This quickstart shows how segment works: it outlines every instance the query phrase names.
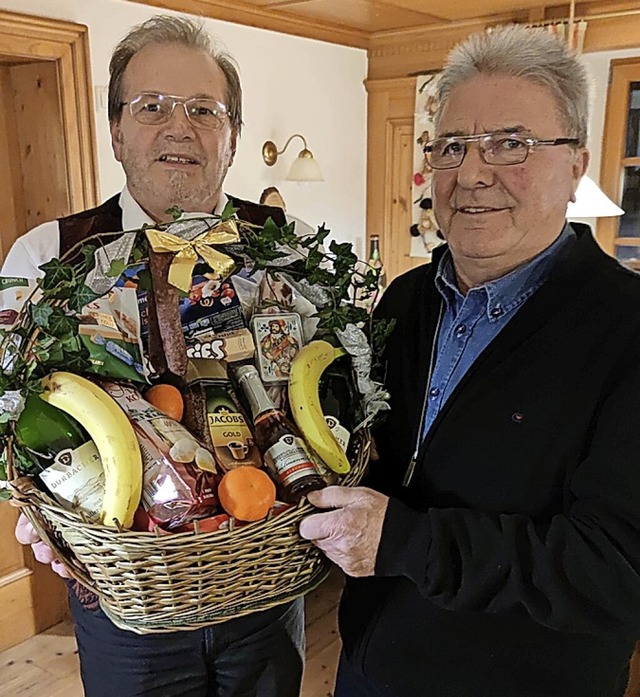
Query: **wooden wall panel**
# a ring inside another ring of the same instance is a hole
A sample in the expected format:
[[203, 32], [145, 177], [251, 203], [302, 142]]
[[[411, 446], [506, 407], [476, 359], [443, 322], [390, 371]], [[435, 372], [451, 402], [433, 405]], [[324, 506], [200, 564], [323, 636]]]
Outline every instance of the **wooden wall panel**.
[[44, 222], [71, 212], [67, 183], [67, 165], [65, 153], [65, 142], [61, 114], [57, 70], [55, 61], [43, 61], [11, 67], [16, 119], [18, 148], [20, 153], [23, 195], [26, 206], [25, 216], [26, 228], [30, 229]]
[[0, 65], [0, 152], [2, 156], [0, 160], [0, 213], [0, 265], [8, 250], [18, 236], [26, 231], [25, 215], [21, 190], [21, 176], [19, 152], [17, 145], [17, 137], [10, 69], [7, 65]]
[[79, 24], [9, 12], [0, 10], [0, 55], [42, 61], [51, 61], [55, 64], [62, 98], [62, 121], [64, 133], [64, 148], [69, 164], [66, 174], [68, 195], [72, 212], [98, 205], [99, 190], [92, 88], [87, 27]]
[[[96, 205], [98, 188], [87, 28], [79, 24], [0, 11], [0, 218], [1, 240], [5, 252], [15, 236], [44, 221], [66, 213]], [[2, 532], [0, 557], [0, 651], [61, 621], [67, 614], [66, 585], [48, 566], [35, 562], [31, 550], [20, 545], [12, 535], [17, 511], [5, 503], [0, 505], [0, 528]]]
[[4, 576], [0, 581], [0, 610], [2, 614], [2, 622], [0, 622], [0, 651], [15, 645], [37, 633], [33, 605], [31, 601], [31, 571]]
[[6, 502], [0, 504], [0, 528], [3, 538], [3, 553], [0, 557], [0, 585], [2, 585], [2, 578], [25, 568], [28, 568], [26, 560], [26, 551], [24, 547], [20, 545], [7, 544], [7, 538], [11, 539], [12, 532], [14, 528], [18, 515], [17, 510], [8, 503]]
[[66, 595], [66, 586], [63, 580], [51, 571], [50, 567], [36, 562], [30, 549], [17, 543], [13, 536], [13, 532], [18, 516], [18, 510], [7, 502], [2, 502], [0, 506], [0, 529], [2, 533], [2, 542], [0, 558], [0, 632], [0, 652], [60, 622], [68, 616], [68, 609]]

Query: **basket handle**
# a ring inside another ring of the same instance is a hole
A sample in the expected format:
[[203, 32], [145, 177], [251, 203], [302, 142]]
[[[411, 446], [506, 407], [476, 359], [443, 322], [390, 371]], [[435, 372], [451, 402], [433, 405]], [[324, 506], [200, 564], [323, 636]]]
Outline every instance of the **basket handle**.
[[21, 477], [8, 482], [12, 495], [11, 504], [21, 510], [32, 525], [43, 542], [53, 549], [60, 562], [72, 578], [80, 583], [88, 589], [99, 596], [101, 595], [96, 589], [92, 581], [80, 563], [67, 559], [68, 551], [64, 554], [55, 538], [52, 534], [48, 525], [35, 505], [34, 500], [46, 504], [45, 498], [39, 490], [28, 477]]

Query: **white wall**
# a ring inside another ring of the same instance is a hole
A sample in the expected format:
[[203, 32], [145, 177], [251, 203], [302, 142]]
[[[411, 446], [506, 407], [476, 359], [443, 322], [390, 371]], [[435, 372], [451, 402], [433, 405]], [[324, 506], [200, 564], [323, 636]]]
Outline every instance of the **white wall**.
[[[365, 51], [214, 20], [205, 20], [207, 29], [238, 61], [244, 91], [244, 128], [235, 163], [229, 173], [224, 190], [240, 197], [257, 200], [265, 186], [277, 185], [285, 200], [288, 211], [315, 226], [325, 221], [337, 240], [354, 242], [357, 254], [363, 255], [365, 230], [366, 192], [366, 92], [362, 81], [366, 78], [367, 60]], [[111, 50], [130, 27], [157, 13], [160, 9], [119, 0], [0, 0], [0, 9], [62, 19], [89, 26], [93, 80], [98, 92], [108, 84], [108, 64]], [[289, 166], [301, 148], [301, 140], [295, 139], [273, 168], [268, 168], [261, 159], [262, 142], [273, 139], [280, 148], [292, 133], [302, 133], [320, 165], [325, 179], [322, 183], [301, 184], [283, 181]], [[96, 103], [97, 141], [102, 199], [122, 188], [124, 178], [111, 153], [106, 109]]]

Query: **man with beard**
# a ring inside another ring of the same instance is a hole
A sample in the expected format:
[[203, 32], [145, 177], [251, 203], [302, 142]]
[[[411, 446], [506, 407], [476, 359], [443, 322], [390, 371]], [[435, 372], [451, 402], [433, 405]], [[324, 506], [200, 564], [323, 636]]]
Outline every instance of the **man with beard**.
[[[229, 200], [239, 209], [238, 217], [260, 225], [270, 216], [283, 225], [286, 221], [282, 211], [229, 197], [222, 190], [226, 172], [233, 161], [242, 124], [240, 79], [231, 58], [215, 50], [203, 29], [192, 21], [160, 15], [131, 30], [115, 49], [110, 63], [109, 118], [114, 155], [125, 171], [126, 185], [122, 192], [97, 208], [39, 226], [18, 239], [6, 258], [2, 274], [35, 278], [42, 275], [38, 266], [60, 255], [91, 234], [119, 230], [138, 229], [147, 224], [172, 220], [168, 208], [177, 207], [187, 212], [222, 212]], [[303, 604], [301, 599], [262, 612], [195, 630], [141, 636], [116, 628], [98, 607], [97, 599], [77, 584], [70, 586], [69, 600], [76, 627], [82, 679], [87, 697], [232, 697], [294, 697], [299, 694], [304, 654]], [[65, 570], [22, 515], [15, 533], [20, 543], [32, 545], [36, 558], [64, 576]]]
[[619, 697], [625, 692], [630, 656], [640, 632], [640, 429], [637, 424], [640, 389], [640, 278], [600, 250], [588, 226], [566, 223], [566, 210], [587, 167], [588, 79], [578, 57], [546, 31], [513, 26], [471, 36], [452, 51], [439, 82], [435, 133], [423, 148], [433, 172], [434, 211], [446, 244], [433, 251], [433, 262], [408, 272], [391, 283], [378, 306], [378, 315], [396, 322], [385, 348], [386, 385], [391, 395], [391, 414], [374, 433], [379, 459], [372, 463], [368, 488], [331, 487], [308, 494], [310, 503], [330, 510], [310, 516], [301, 523], [301, 534], [314, 542], [349, 575], [339, 613], [343, 648], [335, 695], [341, 697]]

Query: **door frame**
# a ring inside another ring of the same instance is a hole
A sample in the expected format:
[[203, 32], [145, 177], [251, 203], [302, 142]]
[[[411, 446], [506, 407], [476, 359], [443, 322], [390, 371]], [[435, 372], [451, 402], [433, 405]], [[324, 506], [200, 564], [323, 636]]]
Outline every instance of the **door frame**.
[[[91, 72], [90, 68], [88, 27], [79, 24], [0, 10], [0, 55], [8, 58], [7, 65], [25, 63], [45, 64], [55, 68], [57, 108], [60, 113], [61, 148], [60, 159], [66, 163], [60, 183], [66, 190], [65, 210], [58, 211], [62, 215], [92, 207], [98, 203], [98, 171]], [[0, 609], [6, 622], [0, 622], [0, 650], [9, 647], [60, 622], [66, 615], [66, 587], [49, 567], [34, 560], [31, 550], [14, 540], [12, 529], [18, 514], [7, 502], [0, 505], [0, 528], [4, 537], [0, 559]], [[25, 160], [29, 155], [16, 145], [13, 156]], [[31, 157], [38, 157], [38, 152], [33, 152]]]
[[99, 184], [92, 83], [90, 63], [88, 27], [77, 23], [5, 11], [0, 11], [0, 54], [24, 58], [55, 61], [59, 79], [63, 120], [64, 145], [67, 164], [67, 181], [71, 213], [95, 206], [99, 201]]

